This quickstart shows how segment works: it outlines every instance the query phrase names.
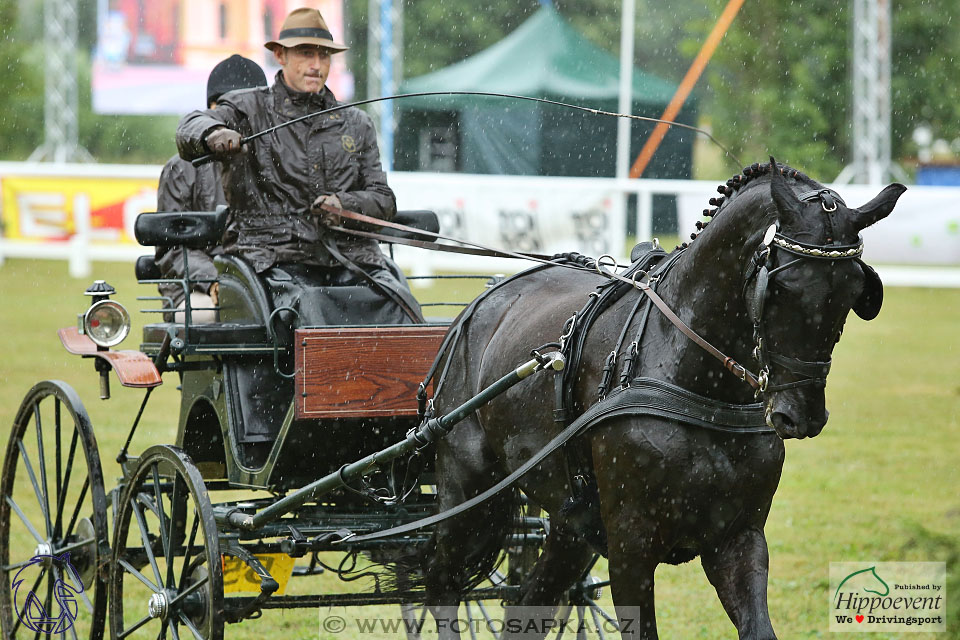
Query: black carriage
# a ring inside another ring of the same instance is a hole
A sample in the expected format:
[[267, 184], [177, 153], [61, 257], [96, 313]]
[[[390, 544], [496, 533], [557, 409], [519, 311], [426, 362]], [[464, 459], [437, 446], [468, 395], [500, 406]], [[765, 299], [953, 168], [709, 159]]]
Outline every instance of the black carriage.
[[[146, 391], [117, 461], [121, 471], [118, 486], [107, 490], [93, 426], [79, 397], [67, 383], [45, 380], [29, 391], [15, 419], [4, 463], [0, 508], [0, 618], [5, 636], [101, 637], [108, 624], [111, 637], [223, 638], [225, 624], [259, 616], [263, 609], [399, 603], [409, 619], [424, 595], [416, 586], [414, 552], [429, 535], [428, 527], [377, 540], [357, 543], [353, 538], [423, 519], [437, 512], [430, 441], [438, 436], [437, 421], [424, 421], [425, 389], [419, 388], [443, 341], [449, 324], [286, 328], [256, 272], [240, 258], [218, 256], [220, 291], [217, 322], [194, 324], [188, 295], [184, 321], [146, 324], [139, 351], [114, 351], [129, 321], [108, 284], [98, 281], [86, 292], [93, 300], [78, 326], [59, 330], [61, 340], [68, 352], [92, 359], [101, 378], [101, 398], [109, 398], [111, 370], [122, 386]], [[504, 547], [511, 560], [463, 599], [509, 601], [518, 595], [520, 578], [538, 552], [550, 522], [537, 511], [520, 518]], [[143, 245], [205, 245], [221, 234], [226, 211], [203, 213], [142, 215], [136, 228]], [[392, 567], [391, 578], [371, 589], [311, 595], [286, 595], [282, 590], [289, 579], [324, 572], [323, 554], [332, 552], [346, 559], [339, 567], [325, 567], [349, 579], [344, 563], [369, 563]], [[144, 410], [163, 373], [179, 382], [181, 393], [176, 441], [132, 455], [127, 451]], [[599, 589], [586, 575], [573, 597], [576, 605], [590, 606]], [[137, 261], [138, 280], [153, 287], [160, 278], [151, 257]], [[436, 216], [416, 211], [399, 219], [418, 228], [436, 231]], [[521, 367], [523, 375], [561, 362], [541, 358]], [[239, 594], [228, 584], [242, 575], [256, 593]], [[165, 308], [153, 312], [171, 314], [170, 300], [147, 297]], [[523, 376], [505, 375], [504, 388]], [[190, 292], [190, 280], [176, 281]]]

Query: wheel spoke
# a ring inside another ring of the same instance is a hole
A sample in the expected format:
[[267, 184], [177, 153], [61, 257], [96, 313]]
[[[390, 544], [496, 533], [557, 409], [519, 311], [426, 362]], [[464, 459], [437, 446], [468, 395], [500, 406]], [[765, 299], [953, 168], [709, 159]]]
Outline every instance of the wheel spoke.
[[[31, 589], [30, 588], [30, 593], [35, 593], [40, 583], [43, 579], [47, 571], [47, 567], [42, 567], [40, 572]], [[19, 616], [16, 617], [18, 618], [14, 621], [14, 625], [11, 633], [11, 637], [15, 635], [18, 628], [21, 623]]]
[[559, 631], [556, 640], [561, 640], [567, 627], [567, 623], [571, 617], [572, 611], [572, 604], [565, 604], [561, 614], [558, 618], [559, 622]]
[[[52, 611], [53, 591], [56, 579], [56, 569], [51, 570], [52, 578], [47, 580], [47, 593], [43, 603], [44, 611], [47, 615]], [[40, 631], [38, 629], [37, 633], [39, 638]]]
[[596, 616], [597, 613], [601, 616], [607, 621], [615, 625], [619, 628], [619, 624], [618, 620], [609, 614], [597, 603], [587, 597], [586, 601]]
[[62, 470], [61, 431], [61, 403], [59, 398], [55, 397], [54, 413], [55, 431], [55, 491], [55, 495], [58, 508], [57, 515], [57, 519], [54, 528], [53, 538], [56, 539], [59, 532], [60, 519], [59, 515], [62, 502], [61, 497], [64, 488], [62, 483], [63, 479], [61, 474]]
[[168, 523], [166, 554], [165, 558], [167, 566], [167, 571], [166, 584], [167, 588], [173, 588], [174, 572], [174, 562], [173, 554], [175, 527], [178, 520], [178, 516], [179, 504], [182, 499], [181, 490], [181, 483], [177, 477], [174, 477], [171, 495], [169, 502], [170, 508]]
[[589, 610], [591, 614], [593, 621], [598, 634], [601, 640], [605, 640], [605, 636], [597, 611], [598, 607], [590, 606]]
[[48, 485], [43, 438], [42, 422], [39, 401], [35, 404], [35, 421], [38, 452], [39, 468], [44, 502], [43, 504], [48, 536], [53, 537], [53, 527], [50, 515], [49, 484]]
[[146, 554], [155, 576], [158, 585], [162, 585], [163, 581], [149, 538], [149, 533], [145, 519], [135, 499], [131, 499], [130, 504], [137, 521], [140, 534]]
[[86, 589], [80, 589], [79, 594], [86, 607], [90, 613], [94, 613], [94, 608], [93, 604], [90, 600], [86, 592]]
[[168, 622], [169, 629], [173, 640], [180, 640], [179, 634], [176, 627], [175, 621], [171, 618]]
[[45, 539], [41, 535], [29, 521], [23, 512], [11, 496], [10, 495], [4, 497], [8, 503], [24, 524], [39, 544], [40, 543], [44, 543]]
[[118, 558], [117, 563], [129, 572], [152, 591], [156, 593], [160, 592], [162, 589], [152, 583], [138, 570], [134, 567], [126, 560], [122, 558]]
[[484, 604], [480, 599], [476, 603], [481, 612], [482, 615], [487, 624], [487, 629], [489, 630], [496, 640], [500, 640], [500, 635], [496, 633], [495, 626], [491, 617]]
[[476, 631], [472, 623], [473, 617], [471, 606], [469, 600], [465, 600], [463, 604], [464, 604], [465, 611], [471, 640], [477, 640]]
[[183, 563], [179, 580], [176, 584], [183, 584], [187, 578], [187, 574], [190, 564], [190, 560], [192, 556], [193, 548], [200, 521], [199, 515], [194, 511], [194, 518], [190, 536], [186, 547], [184, 553]]
[[118, 633], [117, 637], [121, 639], [126, 637], [134, 632], [153, 619], [149, 614], [139, 620], [134, 625], [127, 629]]
[[29, 564], [34, 561], [32, 557], [30, 559], [18, 562], [12, 564], [4, 565], [0, 566], [0, 570], [5, 571], [17, 570]]
[[186, 589], [170, 600], [169, 605], [171, 607], [179, 603], [184, 597], [197, 590], [209, 581], [209, 577], [206, 577], [192, 584]]
[[90, 478], [86, 477], [82, 486], [79, 498], [75, 506], [70, 520], [66, 529], [63, 533], [63, 538], [69, 537], [73, 532], [73, 528], [75, 525], [84, 502], [83, 502], [90, 485]]
[[[70, 578], [70, 582], [74, 582], [74, 577], [78, 581], [75, 583], [76, 589], [75, 589], [80, 596], [88, 610], [92, 613], [93, 611], [93, 607], [92, 603], [89, 599], [83, 586], [75, 572], [69, 572]], [[64, 550], [61, 550], [56, 553], [60, 553]], [[92, 537], [89, 541], [94, 541]], [[59, 578], [62, 579], [62, 574]]]
[[580, 581], [581, 582], [585, 581], [589, 577], [590, 573], [595, 565], [599, 561], [600, 555], [595, 553], [587, 566], [581, 574]]
[[45, 508], [45, 501], [31, 464], [24, 444], [22, 439], [18, 439], [17, 444], [20, 451], [22, 462], [32, 485], [37, 502], [44, 516], [47, 528], [46, 532], [49, 538], [52, 532], [49, 519], [49, 510]]
[[95, 538], [86, 538], [86, 539], [75, 542], [56, 549], [55, 554], [61, 554], [65, 552], [71, 552], [76, 550], [91, 543], [95, 542]]
[[183, 611], [178, 612], [178, 616], [185, 626], [190, 630], [194, 637], [198, 640], [205, 640], [203, 635], [189, 619]]
[[[62, 515], [66, 501], [73, 464], [79, 436], [79, 431], [75, 429], [71, 439], [71, 443], [67, 458], [65, 471], [62, 483], [62, 492], [58, 495], [57, 516], [55, 527], [55, 531], [56, 537], [66, 537], [60, 535], [62, 524]], [[82, 499], [77, 502], [83, 502]]]

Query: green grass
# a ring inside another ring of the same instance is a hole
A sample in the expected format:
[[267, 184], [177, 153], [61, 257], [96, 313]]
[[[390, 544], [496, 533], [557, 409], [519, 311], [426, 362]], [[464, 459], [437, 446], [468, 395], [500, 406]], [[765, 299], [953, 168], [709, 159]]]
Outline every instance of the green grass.
[[[769, 598], [772, 620], [781, 638], [828, 638], [827, 596], [829, 562], [913, 560], [948, 561], [949, 632], [940, 637], [960, 638], [960, 586], [955, 564], [960, 557], [960, 376], [960, 290], [887, 289], [884, 309], [877, 320], [867, 323], [851, 316], [836, 352], [827, 393], [831, 419], [823, 433], [813, 440], [788, 442], [783, 476], [766, 529], [771, 559]], [[113, 461], [142, 398], [142, 392], [121, 388], [114, 379], [112, 400], [100, 402], [92, 362], [65, 353], [56, 336], [56, 328], [72, 325], [89, 300], [81, 294], [90, 281], [69, 279], [64, 262], [9, 260], [0, 271], [0, 423], [10, 425], [22, 397], [35, 382], [45, 379], [67, 380], [84, 400], [97, 434], [108, 490], [114, 486], [120, 470]], [[734, 638], [734, 631], [696, 560], [680, 567], [662, 566], [657, 573], [658, 624], [662, 638]], [[318, 611], [267, 611], [263, 618], [227, 628], [228, 638], [368, 638], [372, 635], [318, 634]], [[149, 404], [132, 448], [135, 453], [152, 444], [174, 442], [178, 404], [175, 376], [168, 376]], [[97, 263], [94, 274], [118, 288], [117, 300], [136, 310], [135, 296], [153, 294], [134, 282], [132, 264]], [[330, 581], [298, 584], [297, 591], [344, 589]], [[351, 610], [349, 615], [394, 614], [393, 608], [376, 611]], [[137, 326], [122, 348], [136, 349], [139, 331]], [[423, 291], [425, 297], [439, 296], [450, 284]], [[145, 319], [137, 313], [134, 321], [140, 326]], [[483, 286], [473, 282], [471, 292]]]

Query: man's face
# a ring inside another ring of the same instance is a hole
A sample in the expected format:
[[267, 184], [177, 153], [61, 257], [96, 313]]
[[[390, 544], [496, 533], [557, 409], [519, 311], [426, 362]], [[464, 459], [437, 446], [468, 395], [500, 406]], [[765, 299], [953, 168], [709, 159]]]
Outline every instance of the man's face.
[[289, 87], [295, 91], [301, 92], [316, 93], [322, 90], [328, 77], [331, 64], [331, 54], [330, 50], [314, 45], [299, 45], [291, 48], [283, 47], [275, 47], [274, 52], [275, 58], [282, 68], [284, 80]]

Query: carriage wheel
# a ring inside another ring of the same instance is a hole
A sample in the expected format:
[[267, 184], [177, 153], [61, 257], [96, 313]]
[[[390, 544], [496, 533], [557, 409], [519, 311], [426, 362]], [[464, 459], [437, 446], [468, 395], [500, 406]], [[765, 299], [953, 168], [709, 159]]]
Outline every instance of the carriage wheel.
[[609, 636], [619, 635], [619, 624], [615, 614], [608, 612], [598, 601], [605, 589], [609, 589], [610, 581], [598, 575], [596, 568], [597, 563], [600, 558], [599, 554], [595, 554], [587, 568], [569, 591], [565, 602], [559, 612], [558, 619], [565, 623], [565, 627], [576, 631], [578, 638], [583, 634], [594, 634], [601, 640]]
[[187, 455], [178, 448], [167, 446], [153, 446], [141, 458], [121, 498], [117, 511], [113, 555], [113, 571], [109, 585], [111, 638], [118, 639], [129, 637], [192, 638], [207, 640], [223, 640], [223, 577], [216, 526], [208, 495], [200, 473]]
[[97, 446], [90, 419], [75, 391], [63, 381], [44, 381], [35, 385], [25, 397], [12, 426], [0, 483], [0, 622], [5, 638], [41, 636], [102, 638], [106, 608], [105, 557], [109, 554], [108, 541], [107, 507]]

